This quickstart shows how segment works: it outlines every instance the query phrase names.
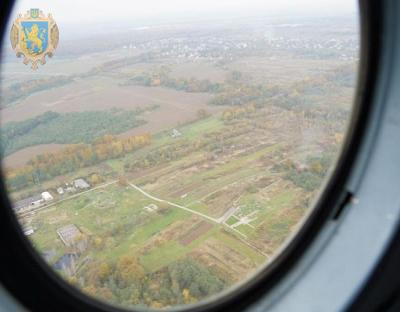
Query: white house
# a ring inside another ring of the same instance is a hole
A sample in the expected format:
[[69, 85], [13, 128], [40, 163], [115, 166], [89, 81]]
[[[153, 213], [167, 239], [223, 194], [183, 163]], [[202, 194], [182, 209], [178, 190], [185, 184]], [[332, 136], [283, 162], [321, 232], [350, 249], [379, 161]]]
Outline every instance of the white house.
[[49, 201], [53, 200], [53, 196], [48, 192], [46, 191], [42, 193], [41, 196], [44, 201]]
[[60, 195], [64, 194], [64, 189], [62, 187], [58, 187], [60, 188], [57, 188], [57, 193]]

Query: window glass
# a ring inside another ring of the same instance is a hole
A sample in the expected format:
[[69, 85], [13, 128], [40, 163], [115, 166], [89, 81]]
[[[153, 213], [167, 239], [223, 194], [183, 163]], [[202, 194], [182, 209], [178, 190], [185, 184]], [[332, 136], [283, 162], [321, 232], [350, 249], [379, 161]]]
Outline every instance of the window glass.
[[271, 262], [296, 233], [312, 206], [340, 151], [352, 107], [359, 56], [358, 12], [355, 1], [266, 1], [248, 0], [156, 1], [78, 1], [22, 0], [15, 5], [3, 45], [0, 106], [2, 165], [10, 199], [23, 232], [53, 270], [85, 294], [110, 304], [130, 308], [162, 309], [203, 302], [243, 285]]

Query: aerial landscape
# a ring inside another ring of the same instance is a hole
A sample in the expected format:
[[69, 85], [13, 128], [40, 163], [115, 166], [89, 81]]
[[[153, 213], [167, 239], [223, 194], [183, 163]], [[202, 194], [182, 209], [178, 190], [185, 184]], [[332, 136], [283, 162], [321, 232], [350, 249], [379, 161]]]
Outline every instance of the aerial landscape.
[[0, 109], [3, 168], [12, 205], [24, 233], [54, 271], [86, 294], [115, 305], [163, 309], [179, 305], [190, 304], [215, 296], [246, 280], [273, 260], [298, 228], [316, 197], [340, 150], [350, 116], [357, 74], [359, 45], [358, 30], [354, 16], [332, 17], [273, 18], [258, 16], [208, 22], [186, 22], [122, 29], [111, 36], [100, 32], [61, 42], [55, 58], [35, 72], [30, 71], [7, 50], [2, 66]]

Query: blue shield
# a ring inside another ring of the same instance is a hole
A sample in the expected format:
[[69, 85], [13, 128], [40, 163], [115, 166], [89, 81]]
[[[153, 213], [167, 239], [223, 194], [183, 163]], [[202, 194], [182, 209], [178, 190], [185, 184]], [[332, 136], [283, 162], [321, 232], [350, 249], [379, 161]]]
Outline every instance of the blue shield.
[[49, 34], [49, 23], [46, 21], [21, 21], [22, 31], [22, 37], [21, 44], [23, 49], [31, 55], [37, 55], [41, 54], [46, 51], [48, 46]]

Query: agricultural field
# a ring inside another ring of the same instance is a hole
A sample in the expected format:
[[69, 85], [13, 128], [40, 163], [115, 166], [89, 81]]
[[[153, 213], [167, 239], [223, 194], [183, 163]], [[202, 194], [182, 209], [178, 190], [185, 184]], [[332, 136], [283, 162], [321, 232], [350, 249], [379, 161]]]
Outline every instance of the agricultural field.
[[63, 244], [57, 234], [57, 230], [69, 224], [77, 226], [81, 234], [80, 241], [85, 241], [85, 245], [81, 250], [82, 254], [74, 265], [77, 270], [75, 274], [80, 275], [80, 267], [104, 263], [114, 263], [124, 257], [134, 256], [143, 268], [146, 275], [150, 275], [179, 260], [196, 259], [196, 255], [201, 254], [201, 263], [224, 276], [227, 281], [238, 281], [250, 274], [268, 259], [266, 255], [241, 239], [228, 227], [218, 221], [213, 221], [166, 203], [151, 199], [129, 185], [123, 186], [117, 182], [49, 207], [31, 216], [26, 216], [24, 221], [34, 228], [35, 233], [32, 237], [34, 246], [42, 252], [48, 262], [53, 264], [70, 249]]
[[40, 144], [29, 147], [23, 148], [16, 152], [15, 152], [8, 156], [4, 157], [2, 161], [4, 167], [9, 168], [16, 168], [24, 166], [33, 156], [42, 154], [48, 152], [55, 152], [63, 150], [66, 146], [63, 144]]
[[[106, 182], [91, 190], [70, 197], [60, 198], [61, 202], [46, 206], [33, 213], [28, 212], [22, 215], [23, 224], [32, 228], [35, 232], [31, 237], [34, 244], [43, 254], [49, 263], [56, 268], [60, 267], [59, 261], [67, 254], [79, 250], [79, 256], [73, 263], [73, 275], [83, 281], [82, 289], [90, 288], [92, 268], [102, 265], [117, 266], [120, 258], [132, 257], [142, 273], [149, 279], [180, 261], [193, 261], [213, 275], [219, 276], [227, 287], [246, 278], [273, 258], [277, 249], [292, 234], [307, 209], [307, 199], [310, 192], [292, 182], [278, 165], [284, 160], [297, 162], [297, 139], [298, 124], [304, 121], [302, 115], [294, 114], [286, 117], [287, 123], [295, 126], [279, 131], [274, 121], [277, 115], [286, 115], [282, 108], [267, 108], [257, 110], [257, 117], [251, 114], [239, 119], [242, 127], [237, 127], [237, 121], [224, 120], [221, 115], [211, 116], [179, 128], [180, 137], [173, 137], [168, 133], [161, 133], [153, 138], [151, 144], [117, 159], [113, 159], [89, 168], [87, 172], [111, 172]], [[59, 229], [71, 224], [75, 225], [81, 233], [76, 247], [65, 246], [57, 233]], [[61, 181], [87, 175], [82, 170], [46, 183], [48, 189], [55, 189]], [[309, 146], [307, 153], [314, 156], [321, 149], [315, 141], [316, 147]], [[257, 134], [257, 141], [247, 139], [252, 134]], [[326, 132], [322, 137], [329, 136], [329, 129], [319, 129]], [[215, 137], [220, 137], [218, 145], [214, 146]], [[261, 121], [258, 128], [252, 124]]]
[[[11, 61], [5, 65], [2, 87], [7, 95], [1, 107], [3, 165], [10, 197], [24, 233], [51, 267], [66, 280], [87, 294], [124, 307], [142, 306], [160, 308], [196, 302], [214, 296], [240, 282], [244, 282], [274, 259], [282, 246], [294, 235], [319, 191], [338, 155], [349, 119], [358, 63], [356, 30], [350, 22], [341, 20], [340, 28], [332, 27], [331, 21], [311, 20], [304, 24], [284, 24], [275, 27], [255, 19], [233, 28], [225, 22], [215, 25], [174, 25], [133, 32], [136, 37], [115, 34], [106, 48], [93, 39], [90, 45], [79, 39], [59, 48], [60, 58], [47, 64], [37, 77], [24, 73]], [[59, 77], [60, 85], [53, 82], [54, 77]], [[48, 199], [37, 199], [45, 194]]]

